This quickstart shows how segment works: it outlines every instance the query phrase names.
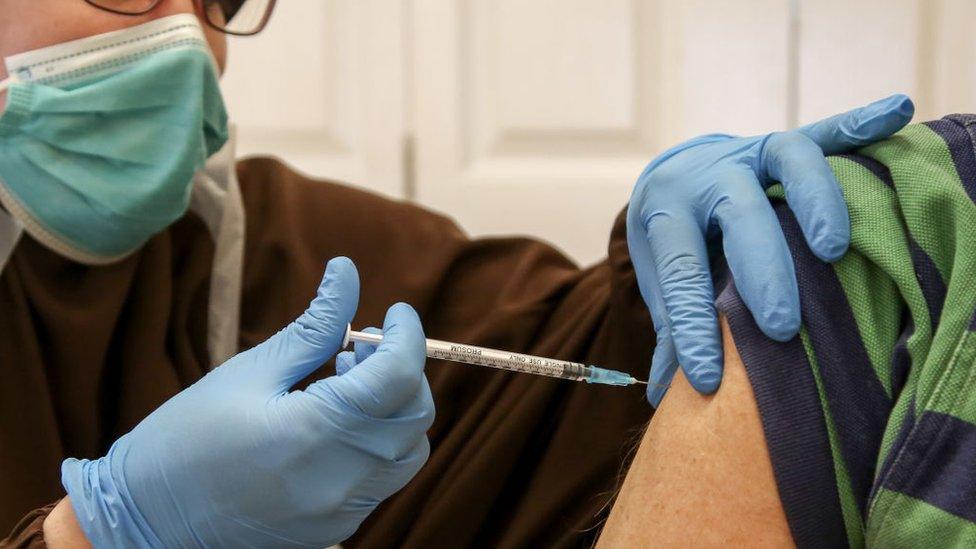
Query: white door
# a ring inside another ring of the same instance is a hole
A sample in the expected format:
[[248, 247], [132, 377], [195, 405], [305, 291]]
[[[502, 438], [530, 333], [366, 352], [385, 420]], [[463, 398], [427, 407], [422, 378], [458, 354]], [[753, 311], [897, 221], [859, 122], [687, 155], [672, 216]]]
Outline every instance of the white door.
[[393, 0], [281, 0], [267, 29], [256, 37], [231, 38], [229, 64], [223, 83], [231, 117], [237, 126], [240, 156], [255, 154], [279, 156], [298, 169], [314, 176], [340, 180], [400, 198], [404, 192], [404, 84], [403, 3]]
[[454, 216], [473, 234], [530, 234], [551, 241], [584, 264], [605, 256], [611, 222], [626, 204], [633, 183], [647, 162], [669, 145], [698, 133], [718, 130], [747, 133], [783, 127], [787, 123], [785, 98], [787, 83], [787, 3], [781, 0], [751, 0], [734, 2], [599, 0], [416, 0], [413, 21], [417, 199]]
[[225, 87], [244, 153], [276, 154], [311, 175], [337, 179], [423, 204], [449, 214], [473, 235], [528, 235], [551, 241], [583, 265], [605, 256], [611, 222], [626, 204], [633, 182], [650, 159], [672, 144], [701, 133], [751, 134], [787, 128], [845, 110], [898, 91], [915, 98], [920, 120], [958, 111], [976, 111], [976, 0], [281, 0], [269, 30], [263, 36], [233, 40]]
[[799, 116], [801, 122], [812, 121], [895, 92], [910, 94], [916, 104], [916, 120], [928, 120], [955, 112], [976, 112], [976, 41], [973, 30], [976, 25], [976, 2], [968, 0], [808, 0], [800, 3]]

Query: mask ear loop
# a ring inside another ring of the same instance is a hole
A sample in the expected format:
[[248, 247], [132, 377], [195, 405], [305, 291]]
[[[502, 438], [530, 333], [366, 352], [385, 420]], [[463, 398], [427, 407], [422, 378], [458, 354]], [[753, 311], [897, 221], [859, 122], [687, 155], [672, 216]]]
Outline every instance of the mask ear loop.
[[4, 209], [0, 207], [0, 272], [2, 272], [15, 249], [23, 233], [23, 225], [15, 218]]
[[9, 88], [10, 86], [19, 82], [19, 78], [14, 74], [5, 79], [0, 82], [0, 92], [2, 92]]

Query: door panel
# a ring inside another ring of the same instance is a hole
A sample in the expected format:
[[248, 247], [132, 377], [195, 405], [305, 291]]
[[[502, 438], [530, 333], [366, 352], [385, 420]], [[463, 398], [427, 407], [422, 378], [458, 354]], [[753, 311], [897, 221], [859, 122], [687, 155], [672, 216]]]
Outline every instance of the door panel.
[[780, 127], [785, 123], [787, 6], [779, 0], [751, 0], [730, 6], [706, 1], [480, 0], [417, 0], [414, 12], [414, 86], [418, 200], [453, 215], [473, 234], [532, 234], [551, 241], [584, 264], [604, 256], [612, 220], [625, 204], [635, 179], [650, 159], [667, 145], [697, 133], [718, 131], [751, 132]]
[[603, 257], [612, 220], [625, 205], [634, 181], [649, 160], [669, 146], [702, 133], [756, 134], [815, 120], [898, 91], [915, 98], [919, 119], [976, 109], [976, 47], [971, 28], [976, 18], [976, 2], [965, 0], [573, 0], [282, 0], [267, 32], [258, 38], [232, 39], [230, 66], [224, 82], [233, 119], [238, 123], [242, 154], [275, 153], [304, 171], [412, 199], [453, 216], [473, 235], [527, 235], [550, 240], [582, 264]]
[[916, 102], [916, 120], [930, 119], [952, 112], [976, 110], [976, 44], [971, 29], [976, 21], [976, 3], [969, 0], [820, 0], [801, 2], [799, 105], [801, 122], [809, 122], [897, 92], [909, 94]]
[[919, 0], [862, 0], [855, 2], [840, 0], [820, 0], [801, 2], [799, 109], [800, 122], [806, 123], [861, 105], [896, 92], [917, 96], [919, 89]]
[[274, 17], [265, 32], [257, 37], [230, 38], [228, 70], [222, 81], [232, 119], [238, 126], [239, 154], [270, 154], [280, 156], [295, 167], [310, 174], [342, 180], [395, 196], [403, 196], [404, 83], [403, 4], [387, 0], [289, 0], [279, 3]]
[[976, 20], [976, 3], [971, 0], [931, 0], [922, 11], [923, 25], [919, 38], [923, 45], [923, 54], [919, 73], [923, 83], [919, 93], [919, 114], [926, 119], [950, 113], [965, 112], [976, 112], [976, 42], [973, 31]]

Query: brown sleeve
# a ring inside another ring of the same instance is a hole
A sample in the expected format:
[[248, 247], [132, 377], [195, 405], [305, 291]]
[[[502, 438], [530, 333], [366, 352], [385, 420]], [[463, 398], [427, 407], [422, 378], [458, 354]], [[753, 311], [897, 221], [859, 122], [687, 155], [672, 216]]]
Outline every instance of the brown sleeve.
[[[608, 260], [581, 270], [549, 245], [525, 238], [468, 239], [451, 220], [418, 207], [335, 184], [312, 181], [269, 159], [243, 161], [239, 169], [248, 220], [242, 330], [244, 345], [259, 343], [301, 312], [316, 289], [326, 260], [342, 254], [355, 260], [363, 283], [356, 326], [381, 325], [385, 309], [396, 301], [410, 302], [420, 313], [428, 337], [555, 357], [626, 371], [646, 380], [654, 340], [650, 320], [639, 294], [627, 251], [622, 216], [610, 236]], [[433, 451], [427, 465], [407, 487], [380, 507], [344, 547], [530, 546], [571, 547], [589, 544], [597, 533], [626, 454], [651, 414], [640, 388], [601, 387], [430, 360], [427, 369], [437, 408], [437, 419], [429, 434]]]
[[7, 549], [38, 549], [46, 547], [44, 540], [43, 529], [44, 521], [54, 508], [56, 504], [56, 502], [42, 508], [31, 511], [18, 522], [8, 537], [0, 541], [0, 548]]

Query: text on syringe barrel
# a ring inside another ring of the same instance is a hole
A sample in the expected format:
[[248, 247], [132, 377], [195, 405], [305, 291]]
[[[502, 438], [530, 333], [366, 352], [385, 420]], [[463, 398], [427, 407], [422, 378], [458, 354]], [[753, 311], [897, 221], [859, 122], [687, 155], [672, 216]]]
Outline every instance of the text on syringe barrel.
[[427, 356], [431, 358], [467, 363], [522, 373], [530, 373], [564, 379], [579, 380], [587, 378], [587, 368], [583, 364], [512, 352], [491, 349], [436, 340], [427, 339]]

